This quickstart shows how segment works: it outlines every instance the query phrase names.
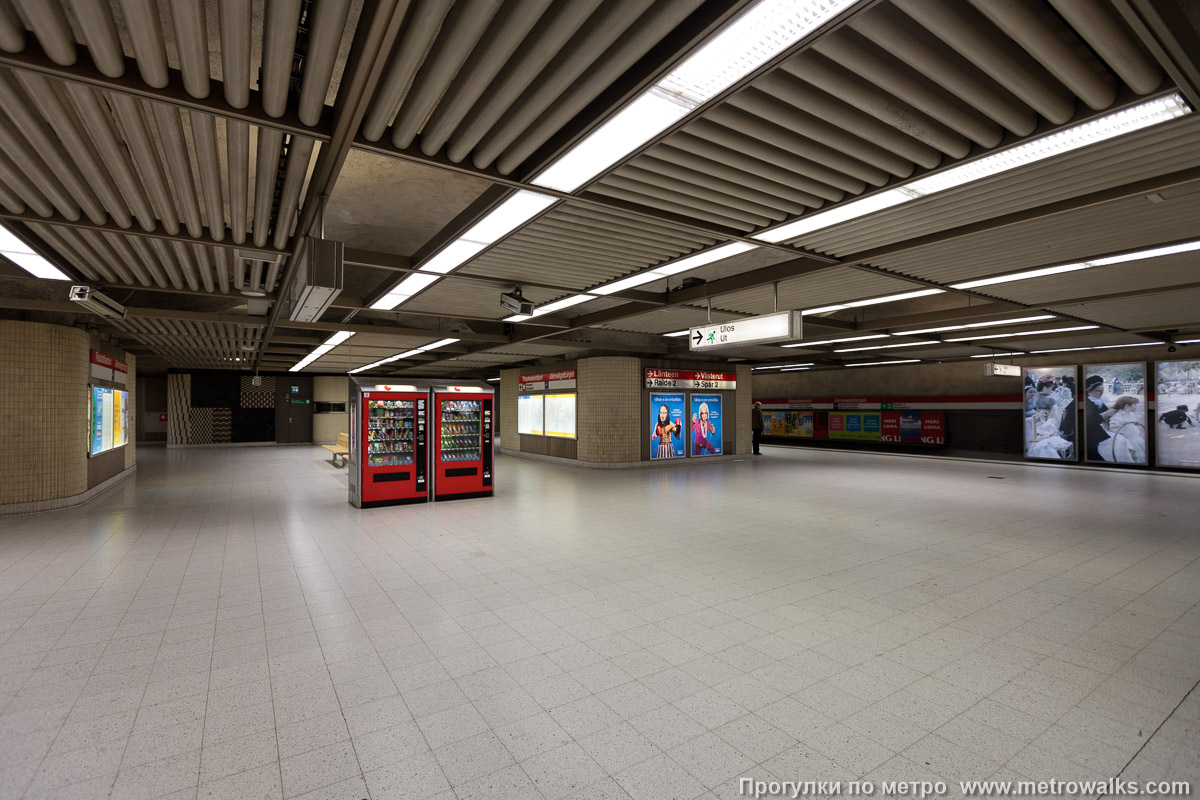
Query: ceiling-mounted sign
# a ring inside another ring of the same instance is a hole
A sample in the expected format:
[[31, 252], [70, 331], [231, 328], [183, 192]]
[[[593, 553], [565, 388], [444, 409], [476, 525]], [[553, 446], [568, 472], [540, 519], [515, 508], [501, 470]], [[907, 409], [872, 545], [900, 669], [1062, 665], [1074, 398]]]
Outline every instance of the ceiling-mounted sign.
[[645, 387], [651, 389], [669, 388], [674, 389], [688, 389], [731, 390], [736, 389], [736, 373], [656, 369], [645, 369]]
[[111, 356], [95, 349], [90, 349], [90, 369], [89, 373], [91, 377], [102, 380], [113, 381], [114, 366], [116, 360]]
[[543, 390], [547, 391], [577, 388], [577, 370], [564, 370], [553, 372], [524, 375], [519, 376], [518, 391], [522, 392]]
[[799, 311], [788, 311], [757, 317], [753, 317], [707, 326], [692, 328], [689, 335], [689, 348], [693, 351], [704, 351], [746, 345], [765, 344], [802, 338], [802, 318]]
[[985, 371], [986, 376], [1012, 376], [1019, 377], [1023, 374], [1021, 367], [1017, 365], [992, 363], [987, 363]]

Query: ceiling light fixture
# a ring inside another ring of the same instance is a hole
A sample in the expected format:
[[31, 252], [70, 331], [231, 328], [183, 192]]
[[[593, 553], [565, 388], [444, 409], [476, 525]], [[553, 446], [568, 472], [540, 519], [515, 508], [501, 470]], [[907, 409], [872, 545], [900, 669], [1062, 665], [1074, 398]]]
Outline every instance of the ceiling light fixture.
[[993, 352], [971, 356], [971, 358], [990, 358], [1012, 356], [1018, 356], [1027, 354], [1023, 351], [1013, 351], [1011, 352]]
[[1175, 344], [1191, 344], [1200, 343], [1200, 339], [1186, 339], [1184, 340], [1178, 340], [1173, 343]]
[[505, 322], [517, 322], [555, 312], [597, 298], [588, 294], [580, 294], [564, 298], [559, 300], [536, 308], [532, 315], [515, 315], [504, 319]]
[[967, 324], [946, 326], [906, 331], [893, 331], [893, 335], [904, 336], [952, 331], [1009, 325], [1013, 325], [1055, 319], [1055, 315], [1037, 315], [1028, 317]]
[[866, 366], [889, 365], [898, 364], [919, 363], [921, 359], [901, 359], [899, 360], [894, 360], [871, 362], [866, 362], [847, 364], [843, 365], [846, 367], [861, 367]]
[[830, 344], [849, 342], [862, 341], [883, 338], [888, 338], [890, 334], [872, 334], [867, 335], [809, 342], [783, 345], [781, 346], [785, 348], [807, 348]]
[[1018, 339], [1028, 336], [1052, 334], [1099, 329], [1098, 324], [1050, 329], [1045, 329], [1012, 333], [992, 334], [977, 336], [970, 336], [944, 339], [943, 342], [956, 342], [1006, 338], [1011, 339]]
[[40, 255], [35, 252], [32, 248], [5, 226], [0, 225], [0, 255], [12, 262], [35, 277], [47, 280], [61, 280], [68, 281], [72, 279]]
[[804, 38], [858, 0], [762, 0], [717, 34], [679, 66], [534, 178], [532, 184], [571, 193], [606, 170], [678, 121], [690, 115], [721, 92]]
[[804, 368], [813, 366], [815, 362], [806, 362], [805, 363], [778, 365], [769, 365], [757, 366], [750, 368], [754, 370], [785, 369], [794, 368]]
[[589, 290], [591, 294], [604, 296], [640, 285], [671, 276], [749, 251], [758, 249], [757, 245], [744, 242], [730, 242], [723, 245], [678, 259], [674, 261], [656, 266], [650, 269]]
[[364, 366], [349, 370], [348, 374], [354, 374], [396, 361], [413, 357], [421, 353], [433, 350], [460, 341], [458, 338], [445, 338], [426, 345], [403, 352], [380, 360]]
[[558, 198], [526, 190], [519, 190], [507, 198], [459, 237], [429, 259], [385, 295], [370, 306], [377, 310], [392, 310], [436, 281], [439, 276], [447, 274], [465, 263], [492, 244], [511, 233], [557, 202]]
[[854, 352], [887, 349], [893, 349], [909, 347], [915, 347], [941, 344], [941, 342], [935, 341], [916, 341], [918, 342], [897, 343], [882, 345], [839, 349], [835, 350], [836, 353]]
[[668, 337], [675, 337], [686, 336], [690, 333], [690, 329], [686, 329], [684, 330], [678, 331], [662, 334], [663, 336]]
[[1122, 110], [1025, 143], [921, 179], [790, 222], [755, 234], [753, 238], [773, 243], [790, 240], [907, 202], [983, 179], [1190, 114], [1192, 110], [1181, 95], [1176, 93], [1138, 104]]
[[1043, 277], [1052, 275], [1139, 260], [1148, 259], [1200, 250], [1200, 239], [1179, 244], [1137, 251], [1115, 256], [1089, 260], [1081, 262], [1042, 268], [964, 282], [952, 285], [953, 289], [969, 289], [997, 284]]
[[1164, 345], [1166, 342], [1154, 340], [1154, 341], [1109, 345], [1067, 348], [1036, 350], [1029, 351], [1032, 354], [1041, 354], [1067, 352], [1081, 351], [1086, 350], [1099, 350], [1114, 349], [1134, 347], [1148, 347]]
[[354, 335], [354, 332], [348, 331], [337, 331], [331, 335], [321, 344], [317, 346], [314, 350], [295, 365], [288, 370], [291, 372], [297, 372], [303, 369], [313, 362], [326, 354], [335, 347], [341, 344]]

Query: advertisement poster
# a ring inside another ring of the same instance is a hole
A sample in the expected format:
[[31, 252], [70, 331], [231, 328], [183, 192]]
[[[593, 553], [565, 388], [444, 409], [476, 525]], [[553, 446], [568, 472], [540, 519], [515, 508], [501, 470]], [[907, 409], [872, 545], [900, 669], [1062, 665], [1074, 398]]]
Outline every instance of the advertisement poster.
[[684, 447], [685, 395], [681, 394], [650, 394], [651, 414], [651, 459], [670, 458], [682, 458], [685, 454]]
[[544, 427], [546, 436], [572, 439], [576, 438], [576, 393], [568, 394], [550, 394], [544, 395]]
[[813, 438], [814, 414], [810, 411], [789, 411], [787, 414], [787, 435], [802, 438]]
[[830, 412], [828, 416], [828, 438], [832, 440], [875, 441], [881, 441], [881, 420], [879, 412]]
[[1083, 368], [1083, 412], [1085, 457], [1088, 462], [1147, 465], [1146, 383], [1145, 365], [1141, 363], [1088, 365]]
[[786, 426], [786, 412], [782, 411], [768, 411], [764, 410], [763, 414], [764, 420], [764, 426], [763, 435], [768, 436], [788, 436]]
[[1044, 368], [1026, 368], [1025, 373], [1025, 384], [1023, 397], [1025, 457], [1035, 459], [1076, 461], [1076, 366]]
[[923, 411], [883, 411], [881, 415], [881, 441], [889, 443], [916, 444], [930, 444], [939, 445], [944, 444], [944, 413]]
[[128, 392], [99, 386], [91, 386], [90, 423], [90, 455], [95, 455], [128, 444]]
[[1157, 465], [1168, 467], [1200, 468], [1200, 361], [1157, 362], [1156, 391], [1156, 407]]
[[722, 449], [721, 395], [700, 395], [692, 394], [691, 399], [691, 432], [690, 436], [691, 456], [721, 455]]
[[518, 433], [530, 435], [544, 435], [544, 404], [543, 395], [518, 395]]
[[107, 390], [102, 387], [93, 386], [91, 402], [91, 454], [95, 455], [105, 450], [104, 443], [105, 428], [104, 397]]

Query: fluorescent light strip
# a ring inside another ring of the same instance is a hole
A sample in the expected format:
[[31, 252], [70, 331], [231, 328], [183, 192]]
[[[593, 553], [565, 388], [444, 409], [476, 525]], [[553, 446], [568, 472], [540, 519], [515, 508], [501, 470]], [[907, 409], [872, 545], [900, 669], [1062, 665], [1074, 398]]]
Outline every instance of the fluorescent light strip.
[[753, 238], [773, 243], [789, 240], [916, 199], [990, 177], [1055, 156], [1190, 114], [1192, 110], [1178, 93], [1134, 106], [988, 156], [862, 199], [843, 204], [827, 211], [807, 215], [795, 221], [755, 234]]
[[567, 308], [597, 298], [588, 294], [580, 294], [565, 298], [543, 306], [537, 307], [531, 315], [514, 315], [504, 319], [505, 322], [519, 322]]
[[805, 368], [814, 366], [814, 362], [805, 362], [805, 363], [778, 365], [768, 365], [752, 367], [751, 370], [787, 369], [792, 368]]
[[675, 337], [686, 336], [690, 333], [690, 329], [686, 329], [684, 330], [662, 334], [663, 336], [670, 337]]
[[922, 360], [919, 359], [904, 359], [900, 360], [896, 360], [847, 364], [842, 365], [846, 367], [861, 367], [866, 366], [889, 365], [897, 364], [918, 363]]
[[862, 341], [883, 338], [888, 338], [890, 334], [873, 334], [867, 335], [826, 340], [812, 342], [782, 345], [785, 348], [809, 348], [823, 345], [849, 342]]
[[9, 230], [6, 226], [0, 225], [0, 254], [35, 277], [48, 280], [71, 280], [71, 278], [33, 250], [29, 245]]
[[1039, 354], [1080, 351], [1085, 350], [1099, 350], [1114, 349], [1134, 347], [1147, 347], [1160, 346], [1166, 344], [1165, 342], [1157, 341], [1142, 342], [1123, 344], [1096, 346], [1039, 350], [1033, 350], [1029, 352], [1032, 354]]
[[779, 371], [783, 372], [804, 371], [808, 371], [811, 367], [797, 367], [795, 368], [786, 368]]
[[329, 336], [323, 343], [317, 346], [314, 350], [295, 365], [288, 370], [291, 372], [297, 372], [304, 368], [353, 336], [355, 332], [347, 331], [338, 331]]
[[858, 0], [762, 0], [721, 31], [663, 79], [533, 179], [533, 184], [566, 192], [573, 192], [679, 120], [691, 114], [722, 91], [796, 43]]
[[976, 355], [972, 355], [971, 358], [991, 358], [1013, 356], [1019, 356], [1027, 354], [1023, 351], [1015, 351], [1011, 352], [999, 352]]
[[446, 338], [417, 348], [382, 359], [378, 361], [349, 371], [349, 374], [353, 374], [377, 367], [389, 363], [399, 360], [410, 358], [420, 353], [432, 350], [460, 341], [458, 338]]
[[969, 289], [996, 284], [1037, 278], [1057, 274], [1170, 255], [1200, 250], [1200, 240], [1175, 245], [1138, 251], [1121, 255], [1056, 266], [1024, 271], [1000, 276], [969, 281], [952, 285], [953, 289]]
[[589, 290], [590, 294], [607, 295], [660, 279], [668, 277], [746, 252], [757, 249], [759, 245], [743, 242], [732, 242], [684, 257], [668, 263], [659, 265], [637, 274]]
[[894, 349], [910, 347], [916, 347], [940, 344], [943, 342], [933, 341], [920, 341], [916, 342], [902, 343], [852, 348], [838, 349], [833, 352], [840, 353], [866, 351], [888, 349]]
[[906, 331], [894, 331], [892, 335], [905, 336], [952, 331], [1009, 325], [1024, 324], [1032, 322], [1055, 319], [1055, 315], [1038, 315], [1013, 319], [967, 324], [946, 326]]
[[893, 302], [941, 294], [946, 290], [940, 289], [928, 289], [854, 301], [801, 310], [801, 315], [811, 315], [832, 312], [854, 308]]
[[523, 225], [556, 202], [558, 198], [526, 190], [519, 190], [491, 211], [462, 235], [445, 247], [372, 305], [373, 310], [392, 310], [437, 281], [438, 277], [454, 270], [489, 246]]
[[1177, 340], [1174, 344], [1191, 344], [1200, 343], [1200, 339], [1188, 339], [1184, 340]]
[[1046, 329], [1013, 333], [997, 334], [951, 338], [944, 339], [943, 342], [952, 342], [973, 341], [1002, 338], [1009, 339], [1018, 339], [1028, 336], [1052, 334], [1098, 329], [1099, 325], [1089, 325], [1050, 329]]

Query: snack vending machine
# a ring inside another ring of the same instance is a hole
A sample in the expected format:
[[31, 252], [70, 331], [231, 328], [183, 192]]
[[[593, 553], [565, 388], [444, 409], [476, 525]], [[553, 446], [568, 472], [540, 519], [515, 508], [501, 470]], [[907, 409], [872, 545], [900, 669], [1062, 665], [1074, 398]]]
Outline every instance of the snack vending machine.
[[433, 388], [433, 496], [437, 500], [492, 496], [494, 487], [494, 455], [493, 450], [494, 388], [486, 383], [460, 382], [454, 384], [430, 381]]
[[430, 489], [429, 470], [430, 395], [428, 385], [411, 383], [400, 385], [381, 384], [372, 379], [351, 378], [349, 482], [349, 501], [358, 508], [397, 504], [428, 502]]

